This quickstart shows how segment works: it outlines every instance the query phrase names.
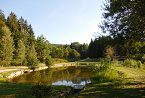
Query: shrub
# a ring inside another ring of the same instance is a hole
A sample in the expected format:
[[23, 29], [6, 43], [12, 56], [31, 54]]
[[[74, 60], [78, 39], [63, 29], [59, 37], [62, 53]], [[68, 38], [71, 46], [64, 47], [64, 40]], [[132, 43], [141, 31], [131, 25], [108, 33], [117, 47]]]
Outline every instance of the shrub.
[[137, 61], [138, 68], [142, 68], [142, 64], [140, 60]]
[[141, 59], [142, 63], [145, 63], [145, 53]]
[[129, 59], [125, 59], [127, 60], [124, 60], [123, 66], [130, 67], [130, 63]]
[[110, 67], [107, 59], [100, 59], [101, 63], [99, 66], [95, 66], [93, 69], [94, 73], [92, 79], [96, 81], [106, 82], [109, 81], [113, 81], [113, 80], [118, 78], [119, 76], [118, 72], [115, 70], [111, 68], [111, 65]]
[[102, 82], [113, 81], [113, 80], [118, 78], [119, 76], [118, 72], [116, 70], [112, 69], [109, 69], [105, 71], [102, 70], [97, 72], [98, 71], [95, 72], [92, 78], [93, 80]]
[[137, 54], [135, 58], [138, 62], [139, 59], [140, 61], [141, 59], [142, 58], [144, 54], [142, 53], [138, 53], [140, 54]]
[[[123, 64], [123, 66], [130, 67], [132, 67], [137, 68], [138, 66], [137, 61], [132, 59], [128, 60], [130, 59], [126, 59]], [[131, 66], [130, 65], [131, 63]]]
[[31, 89], [31, 94], [34, 96], [36, 96], [36, 98], [44, 98], [49, 95], [49, 92], [51, 92], [51, 86], [49, 86], [41, 85], [40, 83], [36, 85], [34, 85]]

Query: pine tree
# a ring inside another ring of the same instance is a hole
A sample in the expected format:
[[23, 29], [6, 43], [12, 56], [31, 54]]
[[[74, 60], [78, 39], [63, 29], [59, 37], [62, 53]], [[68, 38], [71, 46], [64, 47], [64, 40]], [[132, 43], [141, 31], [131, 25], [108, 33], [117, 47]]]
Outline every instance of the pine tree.
[[1, 9], [0, 12], [0, 30], [3, 29], [1, 28], [5, 26], [5, 21], [6, 23], [5, 17]]
[[34, 44], [32, 43], [31, 47], [30, 45], [30, 50], [27, 58], [28, 66], [30, 69], [33, 69], [33, 71], [40, 66], [38, 66], [39, 63], [38, 62], [37, 55]]
[[22, 67], [22, 63], [25, 57], [25, 47], [24, 43], [20, 40], [18, 42], [17, 51], [16, 49], [17, 57], [20, 61], [21, 63], [21, 65]]
[[2, 30], [0, 32], [1, 36], [0, 34], [0, 55], [1, 53], [0, 57], [2, 62], [2, 66], [9, 66], [9, 64], [10, 64], [13, 57], [14, 46], [13, 39], [11, 36], [11, 32], [9, 31], [8, 27], [4, 26], [6, 27], [2, 27]]

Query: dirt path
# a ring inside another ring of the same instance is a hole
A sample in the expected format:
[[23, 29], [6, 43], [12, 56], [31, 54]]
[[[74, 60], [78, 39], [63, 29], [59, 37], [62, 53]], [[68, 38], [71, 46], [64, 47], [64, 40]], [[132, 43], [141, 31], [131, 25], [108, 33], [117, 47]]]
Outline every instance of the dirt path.
[[0, 72], [4, 72], [17, 70], [28, 68], [29, 67], [18, 67], [20, 68], [16, 68], [4, 69], [0, 70]]

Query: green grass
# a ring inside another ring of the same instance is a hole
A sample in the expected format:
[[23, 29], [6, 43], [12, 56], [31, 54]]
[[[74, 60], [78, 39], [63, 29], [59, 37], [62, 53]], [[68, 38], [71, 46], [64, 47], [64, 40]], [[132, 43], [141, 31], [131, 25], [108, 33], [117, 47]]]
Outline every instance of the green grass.
[[[35, 97], [31, 95], [31, 90], [32, 86], [35, 86], [31, 84], [14, 83], [8, 83], [0, 82], [0, 89], [1, 87], [0, 92], [0, 98], [2, 97], [3, 98], [10, 98], [8, 97], [12, 98], [16, 98], [14, 97], [21, 98], [30, 98], [34, 97], [35, 98]], [[54, 97], [62, 93], [67, 90], [70, 91], [71, 88], [68, 86], [52, 86], [51, 88], [52, 92], [51, 90], [50, 95]]]
[[[104, 98], [140, 98], [145, 97], [145, 70], [137, 68], [134, 68], [122, 67], [119, 65], [115, 66], [114, 64], [113, 69], [118, 71], [122, 73], [124, 77], [119, 78], [107, 82], [103, 81], [99, 82], [101, 81], [92, 80], [92, 83], [86, 85], [86, 88], [78, 93], [73, 95], [70, 95], [67, 97], [72, 98], [80, 98], [78, 97], [85, 98], [99, 98], [97, 97]], [[0, 86], [1, 90], [0, 88], [0, 98], [3, 97], [9, 97], [26, 98], [30, 98], [35, 97], [30, 94], [31, 90], [32, 84], [27, 84], [9, 83], [3, 83], [7, 81], [8, 80], [3, 80], [3, 78], [0, 78]], [[52, 91], [50, 94], [52, 98], [55, 97], [60, 94], [67, 90], [70, 91], [70, 87], [66, 86], [52, 86]], [[113, 76], [109, 73], [107, 72], [104, 74], [106, 74], [110, 77]], [[67, 67], [63, 67], [59, 69], [62, 70], [66, 68]]]
[[81, 61], [84, 62], [100, 62], [100, 58], [95, 58], [93, 59], [89, 59], [86, 61]]
[[92, 81], [92, 83], [87, 85], [85, 90], [83, 90], [80, 92], [74, 95], [71, 95], [72, 98], [78, 97], [85, 98], [98, 98], [96, 97], [101, 98], [140, 98], [145, 97], [145, 70], [141, 69], [130, 68], [124, 67], [116, 67], [116, 70], [124, 74], [124, 77], [113, 80], [115, 81], [110, 82], [106, 82]]

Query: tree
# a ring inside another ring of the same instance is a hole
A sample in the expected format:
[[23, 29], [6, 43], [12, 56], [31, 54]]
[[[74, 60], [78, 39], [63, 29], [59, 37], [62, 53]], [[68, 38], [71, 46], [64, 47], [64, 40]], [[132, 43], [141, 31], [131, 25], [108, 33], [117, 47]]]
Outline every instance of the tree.
[[2, 11], [1, 9], [0, 12], [0, 31], [2, 28], [3, 27], [5, 26], [6, 19], [5, 21], [5, 16]]
[[109, 45], [105, 48], [104, 56], [105, 54], [106, 58], [108, 58], [109, 61], [112, 60], [115, 54], [115, 51], [113, 47]]
[[28, 66], [30, 69], [33, 69], [33, 71], [40, 66], [38, 66], [39, 63], [38, 62], [37, 55], [34, 44], [32, 42], [32, 45], [30, 47], [29, 53], [27, 58]]
[[58, 51], [57, 54], [58, 58], [62, 58], [64, 54], [63, 49], [64, 48], [58, 48], [57, 51]]
[[64, 50], [64, 55], [63, 55], [66, 59], [69, 55], [69, 51], [67, 46]]
[[48, 66], [53, 66], [53, 61], [51, 57], [52, 56], [47, 56], [45, 60], [45, 61], [46, 66], [50, 67]]
[[126, 0], [106, 0], [106, 3], [104, 3], [104, 7], [103, 9], [104, 11], [103, 16], [104, 20], [100, 26], [101, 27], [103, 32], [109, 32], [111, 36], [113, 36], [117, 44], [123, 44], [127, 43], [131, 44], [134, 41], [140, 41], [144, 42], [145, 38], [145, 16], [143, 12], [145, 12], [145, 1], [143, 0]]
[[36, 50], [38, 54], [37, 55], [38, 59], [42, 62], [44, 62], [46, 57], [49, 56], [51, 47], [51, 45], [47, 39], [46, 41], [46, 37], [45, 39], [43, 35], [39, 36], [41, 37], [38, 36], [36, 42]]
[[12, 12], [11, 12], [7, 19], [6, 24], [10, 30], [12, 34], [10, 35], [13, 37], [15, 46], [17, 46], [17, 44], [19, 37], [16, 32], [19, 32], [16, 30], [20, 29], [17, 27], [19, 27], [17, 19], [17, 16]]
[[17, 59], [19, 59], [21, 63], [21, 67], [22, 65], [22, 63], [25, 57], [25, 47], [24, 43], [20, 40], [18, 42], [17, 50], [16, 51], [17, 55]]
[[75, 49], [71, 49], [70, 56], [72, 58], [80, 58], [80, 53], [78, 53]]
[[5, 66], [9, 66], [9, 64], [10, 64], [13, 57], [14, 46], [13, 39], [11, 36], [11, 32], [9, 31], [8, 27], [4, 26], [6, 27], [2, 27], [2, 30], [0, 32], [0, 55], [1, 53], [0, 57], [2, 62], [2, 67], [4, 65]]

